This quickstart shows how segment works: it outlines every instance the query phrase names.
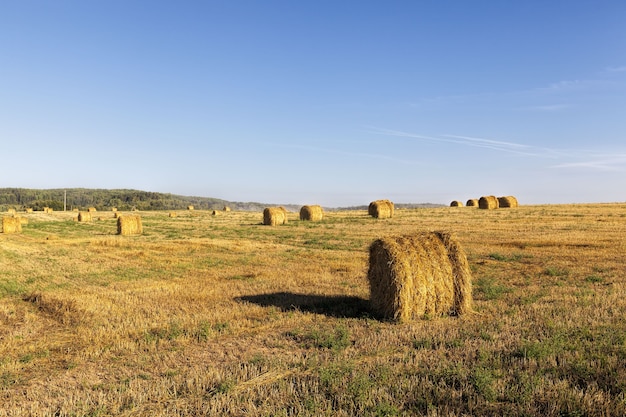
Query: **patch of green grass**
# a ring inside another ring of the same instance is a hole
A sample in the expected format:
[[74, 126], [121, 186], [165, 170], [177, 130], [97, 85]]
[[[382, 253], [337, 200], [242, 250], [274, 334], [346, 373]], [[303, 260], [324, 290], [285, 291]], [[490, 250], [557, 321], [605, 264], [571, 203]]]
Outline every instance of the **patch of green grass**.
[[485, 300], [496, 300], [501, 298], [505, 294], [511, 292], [510, 288], [497, 282], [494, 278], [490, 277], [482, 277], [477, 279], [475, 283], [475, 289], [482, 295]]
[[585, 281], [591, 283], [602, 283], [604, 280], [604, 278], [598, 275], [590, 275], [585, 278]]
[[561, 277], [569, 275], [570, 271], [564, 268], [552, 266], [548, 266], [544, 271], [544, 274], [553, 277]]
[[523, 254], [517, 253], [509, 255], [500, 254], [500, 253], [495, 252], [489, 254], [488, 257], [494, 260], [506, 262], [513, 262], [521, 260], [524, 256]]
[[298, 332], [288, 332], [288, 335], [303, 344], [305, 347], [310, 348], [329, 349], [337, 351], [343, 350], [351, 345], [349, 331], [344, 325], [339, 325], [333, 329], [314, 329], [302, 334]]

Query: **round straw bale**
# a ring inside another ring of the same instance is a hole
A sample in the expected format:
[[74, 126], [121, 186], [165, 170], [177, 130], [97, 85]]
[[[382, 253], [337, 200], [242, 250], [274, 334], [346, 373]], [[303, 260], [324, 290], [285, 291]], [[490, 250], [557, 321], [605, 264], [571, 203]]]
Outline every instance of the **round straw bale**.
[[22, 225], [19, 216], [2, 216], [2, 232], [7, 234], [14, 233], [18, 233], [22, 231]]
[[230, 212], [231, 210], [231, 208], [227, 206], [224, 206], [223, 211], [226, 212]]
[[468, 201], [467, 199], [466, 206], [469, 207], [477, 207], [479, 206], [479, 202], [478, 199], [469, 199]]
[[479, 208], [482, 209], [496, 209], [500, 206], [499, 205], [498, 199], [494, 196], [482, 196], [479, 200]]
[[369, 262], [368, 279], [370, 287], [370, 300], [373, 311], [383, 317], [397, 321], [404, 322], [428, 316], [439, 315], [457, 315], [472, 312], [472, 295], [471, 274], [465, 253], [455, 238], [449, 232], [424, 232], [417, 234], [383, 238], [372, 242], [369, 251]]
[[264, 209], [263, 214], [263, 224], [266, 225], [277, 226], [275, 225], [287, 224], [287, 217], [286, 210], [281, 207], [269, 207]]
[[306, 205], [300, 208], [300, 220], [307, 221], [321, 221], [323, 218], [323, 210], [321, 206], [317, 205]]
[[500, 209], [501, 208], [513, 208], [518, 207], [518, 203], [517, 199], [513, 196], [505, 196], [501, 197], [498, 197], [498, 201]]
[[138, 215], [120, 215], [117, 219], [117, 234], [124, 235], [133, 235], [142, 234], [142, 226], [141, 217]]
[[193, 211], [194, 210], [194, 206], [192, 205], [190, 205], [186, 208], [190, 211]]
[[88, 212], [95, 212], [98, 210], [94, 207], [89, 207], [88, 210]]
[[78, 217], [78, 221], [81, 222], [91, 222], [92, 220], [92, 212], [86, 212], [82, 211], [84, 212], [79, 212]]
[[26, 213], [33, 213], [33, 209], [31, 208], [26, 208]]
[[170, 218], [174, 218], [177, 217], [177, 213], [175, 212], [169, 212], [169, 216]]
[[111, 210], [113, 212], [117, 212], [117, 208], [116, 207], [112, 207]]
[[381, 219], [393, 217], [394, 213], [394, 204], [389, 200], [375, 200], [370, 203], [368, 207], [368, 214], [373, 217]]
[[220, 211], [216, 210], [213, 210], [212, 212], [212, 216], [216, 216], [220, 214]]
[[16, 209], [12, 208], [8, 208], [7, 210], [7, 214], [15, 215], [17, 213]]
[[463, 203], [460, 201], [455, 200], [450, 203], [450, 207], [463, 207]]

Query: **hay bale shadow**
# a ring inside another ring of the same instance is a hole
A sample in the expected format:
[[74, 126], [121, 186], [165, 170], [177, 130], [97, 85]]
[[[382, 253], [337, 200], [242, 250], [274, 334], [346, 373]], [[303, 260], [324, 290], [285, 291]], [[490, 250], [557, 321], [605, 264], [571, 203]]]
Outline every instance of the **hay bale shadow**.
[[300, 311], [318, 314], [322, 314], [330, 317], [345, 318], [359, 318], [372, 317], [373, 315], [370, 309], [369, 301], [360, 297], [350, 296], [332, 296], [301, 294], [286, 292], [278, 292], [276, 293], [270, 293], [237, 297], [235, 300], [239, 302], [247, 302], [266, 307], [274, 306], [284, 312], [295, 311]]

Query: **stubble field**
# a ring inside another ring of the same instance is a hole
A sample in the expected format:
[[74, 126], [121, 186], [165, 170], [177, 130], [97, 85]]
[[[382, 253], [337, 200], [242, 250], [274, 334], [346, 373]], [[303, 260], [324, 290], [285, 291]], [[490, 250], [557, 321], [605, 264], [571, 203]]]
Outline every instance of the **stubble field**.
[[[20, 214], [29, 220], [20, 234], [0, 234], [0, 416], [52, 415], [57, 416], [186, 416], [209, 415], [256, 416], [460, 416], [465, 415], [624, 416], [626, 407], [626, 204], [523, 206], [513, 209], [446, 208], [397, 210], [393, 219], [376, 220], [363, 211], [327, 212], [323, 222], [299, 222], [297, 213], [289, 213], [289, 223], [278, 227], [262, 226], [262, 213], [182, 211], [173, 219], [165, 212], [141, 212], [144, 234], [132, 237], [116, 235], [116, 221], [111, 212], [95, 212], [93, 222], [74, 222], [75, 213]], [[453, 231], [465, 251], [472, 271], [475, 314], [459, 317], [428, 317], [412, 323], [398, 324], [377, 319], [368, 311], [368, 247], [377, 237], [433, 230]]]

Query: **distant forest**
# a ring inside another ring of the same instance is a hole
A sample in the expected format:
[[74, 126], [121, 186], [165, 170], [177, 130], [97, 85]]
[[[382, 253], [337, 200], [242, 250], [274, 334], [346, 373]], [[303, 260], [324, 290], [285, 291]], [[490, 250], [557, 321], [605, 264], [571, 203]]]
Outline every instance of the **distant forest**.
[[[36, 211], [41, 211], [45, 207], [49, 207], [56, 211], [62, 211], [64, 207], [64, 198], [67, 210], [77, 209], [82, 210], [94, 207], [100, 211], [107, 211], [114, 207], [122, 211], [135, 210], [182, 210], [191, 205], [198, 210], [221, 210], [226, 206], [238, 211], [262, 211], [266, 207], [279, 204], [268, 204], [253, 202], [232, 202], [215, 198], [183, 196], [171, 194], [124, 189], [88, 189], [82, 188], [48, 189], [0, 188], [0, 213], [13, 208], [20, 211], [30, 208]], [[442, 204], [422, 203], [396, 204], [395, 208], [415, 208], [442, 207]], [[335, 208], [324, 208], [328, 210], [367, 210], [367, 204], [358, 206]], [[288, 210], [298, 212], [301, 206], [293, 204], [280, 204]]]
[[235, 203], [213, 198], [180, 196], [171, 194], [122, 189], [86, 189], [80, 188], [52, 189], [0, 188], [0, 212], [12, 208], [18, 210], [30, 208], [36, 211], [43, 210], [44, 207], [49, 207], [57, 211], [63, 211], [65, 202], [66, 210], [79, 209], [86, 209], [93, 206], [98, 210], [109, 210], [114, 207], [123, 211], [135, 209], [140, 210], [175, 210], [186, 209], [191, 205], [200, 210], [220, 210], [227, 206], [234, 210], [243, 210], [247, 211], [262, 210], [264, 206], [259, 203]]

